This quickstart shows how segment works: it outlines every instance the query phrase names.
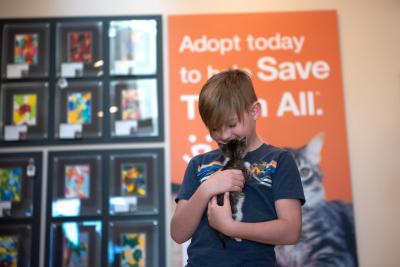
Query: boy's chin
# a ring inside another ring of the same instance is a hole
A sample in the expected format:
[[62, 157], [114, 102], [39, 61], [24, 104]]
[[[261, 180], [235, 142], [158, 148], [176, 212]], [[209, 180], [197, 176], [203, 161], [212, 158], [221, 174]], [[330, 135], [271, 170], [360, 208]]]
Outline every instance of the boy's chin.
[[223, 146], [227, 144], [231, 141], [234, 140], [244, 141], [243, 140], [247, 143], [247, 139], [246, 136], [244, 137], [239, 137], [228, 140], [230, 141], [225, 142], [217, 142], [217, 144], [219, 147]]

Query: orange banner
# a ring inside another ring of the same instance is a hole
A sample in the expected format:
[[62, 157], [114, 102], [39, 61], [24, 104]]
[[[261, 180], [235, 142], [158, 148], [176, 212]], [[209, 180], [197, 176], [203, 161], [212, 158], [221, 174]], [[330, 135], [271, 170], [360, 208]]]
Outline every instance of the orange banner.
[[319, 11], [317, 12], [298, 12], [276, 13], [196, 15], [176, 15], [168, 17], [170, 92], [171, 141], [171, 171], [172, 183], [180, 184], [188, 161], [196, 154], [205, 152], [217, 146], [211, 141], [199, 115], [197, 103], [199, 91], [206, 80], [214, 73], [229, 68], [240, 68], [250, 71], [262, 108], [262, 116], [258, 121], [258, 132], [265, 141], [277, 146], [300, 147], [308, 143], [315, 136], [323, 132], [324, 140], [321, 158], [321, 168], [324, 174], [323, 180], [327, 199], [352, 200], [343, 98], [337, 20], [336, 11]]

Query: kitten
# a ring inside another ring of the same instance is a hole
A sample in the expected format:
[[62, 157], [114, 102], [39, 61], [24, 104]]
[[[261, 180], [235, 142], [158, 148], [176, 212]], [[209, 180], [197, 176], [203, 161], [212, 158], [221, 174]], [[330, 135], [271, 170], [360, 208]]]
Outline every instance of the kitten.
[[323, 135], [319, 134], [303, 147], [295, 149], [288, 148], [295, 160], [301, 176], [306, 202], [302, 209], [302, 219], [303, 227], [300, 241], [296, 245], [280, 246], [275, 246], [278, 266], [291, 267], [327, 267], [331, 266], [346, 267], [358, 266], [355, 235], [353, 208], [352, 204], [344, 201], [329, 201], [325, 200], [325, 194], [322, 179], [323, 176], [320, 167], [320, 156], [323, 144]]
[[[246, 154], [246, 139], [244, 138], [240, 140], [232, 140], [225, 144], [220, 144], [219, 146], [222, 152], [225, 157], [225, 162], [224, 167], [220, 170], [234, 169], [238, 169], [242, 171], [246, 182], [250, 179], [248, 164], [243, 159]], [[229, 192], [229, 197], [233, 219], [237, 221], [241, 221], [243, 217], [242, 208], [245, 198], [244, 192]], [[217, 195], [217, 202], [220, 207], [224, 204], [224, 194], [222, 193]], [[224, 240], [224, 236], [222, 233], [218, 233], [221, 240], [224, 249], [226, 245]], [[241, 241], [241, 238], [235, 238], [236, 241]]]

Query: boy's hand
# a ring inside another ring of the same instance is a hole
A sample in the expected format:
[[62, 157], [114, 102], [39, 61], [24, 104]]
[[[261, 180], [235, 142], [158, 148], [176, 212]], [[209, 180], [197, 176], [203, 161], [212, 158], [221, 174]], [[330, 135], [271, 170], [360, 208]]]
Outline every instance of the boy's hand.
[[227, 169], [229, 170], [218, 171], [213, 174], [203, 183], [206, 189], [206, 190], [210, 197], [221, 193], [237, 191], [241, 192], [243, 188], [244, 184], [244, 178], [243, 174], [241, 170], [233, 169]]
[[229, 198], [229, 192], [224, 192], [224, 205], [220, 207], [217, 203], [217, 199], [214, 195], [209, 202], [208, 207], [208, 220], [211, 227], [224, 234], [231, 237], [231, 229], [233, 225], [234, 221], [232, 215], [230, 203]]

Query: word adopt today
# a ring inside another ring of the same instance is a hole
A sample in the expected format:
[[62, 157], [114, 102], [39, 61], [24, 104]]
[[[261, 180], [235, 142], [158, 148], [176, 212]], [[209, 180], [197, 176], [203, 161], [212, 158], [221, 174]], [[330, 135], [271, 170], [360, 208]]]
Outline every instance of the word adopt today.
[[[183, 53], [187, 52], [194, 53], [206, 53], [204, 52], [216, 53], [223, 56], [231, 52], [237, 52], [242, 51], [242, 38], [236, 34], [230, 37], [223, 37], [219, 38], [215, 37], [210, 37], [205, 34], [195, 39], [188, 35], [184, 35], [179, 47], [179, 53]], [[248, 34], [244, 39], [245, 47], [248, 51], [284, 50], [291, 51], [296, 54], [300, 53], [302, 51], [305, 41], [305, 36], [292, 36], [282, 35], [279, 33], [275, 33], [274, 35], [265, 37], [263, 36], [253, 36], [252, 34]]]

